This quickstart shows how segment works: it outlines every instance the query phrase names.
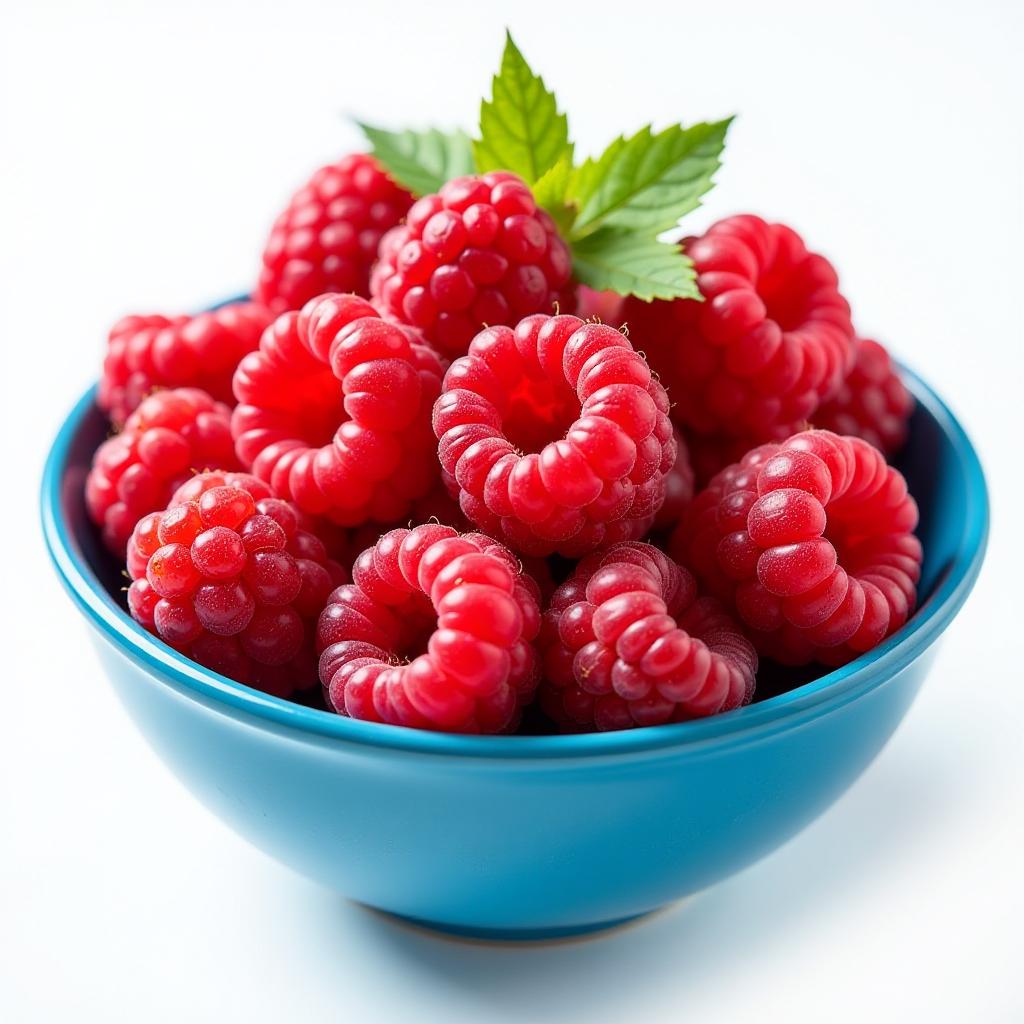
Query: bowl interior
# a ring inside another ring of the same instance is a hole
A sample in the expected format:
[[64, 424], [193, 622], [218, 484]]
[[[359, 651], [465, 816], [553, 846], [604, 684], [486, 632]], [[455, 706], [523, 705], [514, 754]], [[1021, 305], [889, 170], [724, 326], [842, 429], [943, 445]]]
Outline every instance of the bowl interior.
[[[904, 629], [869, 654], [831, 673], [816, 665], [797, 671], [764, 667], [753, 705], [713, 719], [589, 737], [487, 737], [488, 754], [501, 754], [518, 742], [521, 753], [534, 744], [534, 753], [581, 753], [596, 745], [634, 747], [645, 738], [656, 745], [714, 734], [764, 718], [768, 714], [847, 681], [888, 656], [915, 632], [922, 645], [943, 629], [966, 595], [981, 565], [988, 525], [988, 504], [984, 480], [976, 454], [961, 427], [938, 397], [916, 376], [907, 372], [906, 381], [918, 400], [907, 445], [897, 461], [920, 508], [919, 534], [925, 553], [918, 610]], [[109, 425], [88, 392], [70, 416], [53, 449], [43, 484], [43, 518], [47, 541], [60, 571], [76, 599], [129, 650], [148, 638], [128, 617], [124, 604], [125, 577], [122, 566], [106, 551], [84, 508], [84, 484], [93, 452], [109, 432]], [[471, 752], [481, 739], [427, 734], [348, 720], [316, 709], [318, 697], [314, 689], [306, 708], [260, 694], [194, 665], [170, 649], [149, 641], [161, 662], [175, 668], [188, 680], [212, 681], [217, 692], [249, 710], [277, 709], [276, 717], [289, 716], [289, 707], [321, 720], [312, 722], [315, 731], [336, 734], [346, 728], [358, 739], [400, 733], [384, 743], [423, 748], [439, 740]]]

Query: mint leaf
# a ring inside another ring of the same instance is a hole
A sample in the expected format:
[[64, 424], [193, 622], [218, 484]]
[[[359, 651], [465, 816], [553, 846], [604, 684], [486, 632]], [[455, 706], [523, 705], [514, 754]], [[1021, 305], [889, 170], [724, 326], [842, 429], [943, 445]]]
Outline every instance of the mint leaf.
[[712, 176], [717, 170], [731, 118], [720, 122], [696, 124], [687, 129], [675, 124], [656, 135], [648, 125], [631, 137], [615, 139], [600, 157], [588, 159], [577, 171], [573, 185], [573, 193], [579, 209], [573, 229], [576, 236], [588, 235], [599, 228], [612, 226], [654, 235], [675, 226], [681, 217], [698, 206], [701, 196], [712, 187]]
[[536, 202], [551, 215], [563, 236], [567, 235], [575, 217], [575, 208], [567, 198], [569, 186], [573, 172], [571, 161], [568, 156], [564, 156], [533, 185], [532, 190]]
[[477, 170], [481, 173], [493, 170], [507, 170], [518, 174], [532, 187], [564, 157], [571, 165], [573, 147], [569, 140], [567, 117], [558, 111], [554, 94], [547, 89], [542, 78], [534, 73], [508, 33], [500, 71], [492, 80], [492, 100], [483, 100], [480, 109], [480, 139], [472, 143]]
[[371, 143], [374, 156], [397, 182], [418, 196], [436, 192], [446, 182], [455, 177], [474, 173], [472, 146], [469, 136], [460, 130], [447, 134], [437, 130], [392, 132], [365, 124], [358, 124]]
[[625, 295], [633, 295], [644, 300], [684, 298], [701, 299], [692, 263], [676, 244], [663, 243], [617, 227], [605, 227], [573, 243], [574, 271], [579, 281], [597, 291], [608, 290]]

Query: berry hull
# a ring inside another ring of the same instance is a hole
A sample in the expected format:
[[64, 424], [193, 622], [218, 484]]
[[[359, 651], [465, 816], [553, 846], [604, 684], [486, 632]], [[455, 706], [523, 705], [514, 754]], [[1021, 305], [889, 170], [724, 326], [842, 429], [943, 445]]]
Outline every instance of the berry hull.
[[154, 748], [199, 799], [247, 839], [295, 870], [364, 904], [444, 930], [490, 938], [545, 938], [591, 930], [658, 908], [739, 871], [792, 837], [833, 803], [872, 761], [906, 713], [935, 655], [935, 643], [967, 597], [983, 561], [989, 506], [977, 455], [949, 412], [923, 384], [910, 380], [918, 405], [901, 465], [922, 506], [919, 532], [925, 551], [919, 610], [907, 625], [873, 651], [836, 671], [733, 712], [700, 721], [618, 733], [569, 736], [459, 737], [354, 721], [263, 695], [190, 663], [134, 625], [118, 604], [116, 580], [100, 581], [103, 549], [85, 514], [80, 485], [91, 453], [104, 434], [103, 422], [87, 395], [72, 413], [52, 449], [43, 484], [43, 529], [58, 574], [91, 627], [104, 669], [133, 719]]

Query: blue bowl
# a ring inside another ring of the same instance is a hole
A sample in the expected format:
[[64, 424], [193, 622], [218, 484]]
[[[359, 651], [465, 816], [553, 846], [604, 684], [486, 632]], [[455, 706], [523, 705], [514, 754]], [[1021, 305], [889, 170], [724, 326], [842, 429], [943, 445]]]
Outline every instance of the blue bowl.
[[193, 664], [140, 629], [112, 596], [120, 582], [84, 512], [83, 485], [92, 453], [108, 429], [89, 391], [72, 410], [49, 455], [42, 486], [42, 521], [56, 571], [87, 622], [106, 673], [131, 716], [153, 747], [200, 800], [251, 842], [293, 869], [364, 904], [449, 932], [506, 939], [554, 937], [597, 929], [633, 918], [721, 880], [774, 850], [828, 808], [871, 763], [907, 711], [935, 655], [937, 640], [964, 602], [978, 574], [986, 546], [989, 512], [985, 481], [974, 449], [947, 407], [921, 380], [907, 374], [918, 403], [902, 465], [923, 512], [919, 532], [926, 550], [919, 611], [897, 635], [849, 665], [781, 691], [767, 680], [758, 703], [711, 719], [618, 733], [569, 736], [460, 737], [359, 722], [268, 696]]

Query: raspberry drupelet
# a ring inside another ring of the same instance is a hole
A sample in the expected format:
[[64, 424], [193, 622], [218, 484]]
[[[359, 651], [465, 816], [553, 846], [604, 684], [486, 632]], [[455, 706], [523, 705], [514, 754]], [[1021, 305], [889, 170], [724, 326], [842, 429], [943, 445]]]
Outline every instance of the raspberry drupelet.
[[526, 315], [572, 309], [571, 256], [548, 213], [538, 207], [526, 183], [509, 172], [494, 172], [482, 175], [457, 178], [445, 184], [438, 194], [425, 196], [412, 206], [404, 224], [385, 235], [371, 279], [371, 294], [376, 304], [388, 315], [421, 329], [429, 342], [451, 359], [464, 353], [472, 337], [485, 326], [513, 324]]
[[157, 388], [194, 387], [204, 389], [217, 401], [233, 404], [231, 382], [237, 364], [244, 355], [256, 349], [262, 332], [272, 319], [270, 311], [258, 303], [239, 302], [193, 316], [168, 317], [160, 315], [126, 316], [111, 329], [98, 390], [97, 403], [119, 427], [149, 393]]
[[839, 291], [836, 273], [825, 257], [809, 251], [799, 236], [783, 224], [770, 224], [753, 215], [739, 215], [717, 222], [702, 237], [687, 240], [683, 247], [693, 261], [704, 302], [685, 299], [647, 303], [630, 298], [621, 312], [638, 347], [643, 350], [672, 398], [674, 418], [679, 425], [703, 434], [724, 434], [763, 441], [784, 439], [837, 391], [852, 361], [853, 331], [848, 304]]
[[321, 540], [301, 528], [299, 512], [288, 502], [272, 497], [258, 497], [243, 485], [244, 475], [227, 476], [235, 483], [218, 484], [214, 473], [192, 486], [195, 497], [140, 519], [128, 545], [127, 566], [133, 581], [127, 594], [130, 613], [141, 625], [194, 660], [222, 674], [280, 697], [317, 684], [314, 642], [316, 620], [332, 589], [348, 577], [340, 566], [330, 561]]
[[428, 524], [387, 533], [354, 562], [352, 584], [336, 588], [319, 620], [320, 677], [329, 704], [339, 713], [357, 719], [449, 732], [494, 733], [509, 731], [517, 724], [521, 708], [531, 699], [539, 678], [538, 658], [532, 643], [539, 629], [538, 588], [507, 549], [484, 534], [461, 534], [447, 526]]
[[562, 554], [574, 558], [605, 544], [642, 537], [664, 501], [666, 477], [677, 455], [665, 391], [621, 331], [566, 315], [550, 317], [538, 314], [522, 320], [514, 330], [505, 326], [486, 329], [472, 341], [467, 355], [455, 361], [446, 374], [443, 391], [434, 408], [433, 420], [441, 466], [459, 485], [461, 510], [479, 527], [525, 555]]
[[544, 619], [539, 645], [542, 649], [544, 677], [539, 697], [544, 711], [567, 731], [618, 730], [707, 716], [742, 706], [752, 698], [757, 664], [754, 648], [715, 598], [698, 597], [694, 575], [650, 544], [626, 542], [585, 557], [569, 580], [556, 590]]
[[93, 521], [102, 528], [104, 542], [115, 555], [123, 556], [126, 544], [136, 523], [145, 514], [165, 507], [173, 492], [195, 472], [210, 467], [236, 468], [237, 464], [230, 432], [230, 409], [199, 389], [182, 388], [157, 392], [144, 399], [125, 423], [123, 431], [101, 444], [94, 456], [85, 487], [86, 506]]
[[862, 439], [816, 430], [798, 433], [783, 443], [762, 445], [716, 475], [694, 500], [670, 543], [673, 556], [691, 566], [703, 585], [734, 609], [761, 654], [787, 664], [841, 664], [876, 646], [906, 622], [915, 605], [922, 558], [921, 544], [913, 533], [918, 521], [917, 507], [900, 472], [888, 465], [879, 450]]
[[413, 196], [394, 182], [372, 156], [355, 153], [317, 170], [307, 183], [295, 193], [274, 224], [262, 258], [262, 267], [253, 298], [267, 305], [276, 314], [300, 308], [317, 295], [332, 292], [368, 295], [370, 268], [376, 259], [382, 234], [399, 224], [413, 202]]
[[813, 416], [815, 426], [837, 433], [861, 437], [888, 455], [896, 454], [906, 441], [909, 421], [914, 405], [913, 398], [903, 383], [887, 351], [878, 342], [868, 339], [857, 339], [855, 343], [855, 362], [835, 396], [821, 406]]
[[258, 350], [243, 359], [235, 373], [234, 388], [239, 403], [231, 419], [238, 457], [247, 468], [310, 515], [322, 516], [342, 526], [357, 526], [369, 521], [391, 523], [406, 518], [414, 501], [429, 493], [439, 475], [430, 418], [433, 403], [439, 392], [443, 368], [440, 358], [408, 328], [385, 322], [367, 301], [352, 295], [323, 295], [306, 304], [301, 312], [285, 312], [265, 331]]

